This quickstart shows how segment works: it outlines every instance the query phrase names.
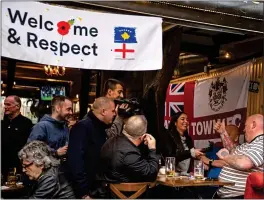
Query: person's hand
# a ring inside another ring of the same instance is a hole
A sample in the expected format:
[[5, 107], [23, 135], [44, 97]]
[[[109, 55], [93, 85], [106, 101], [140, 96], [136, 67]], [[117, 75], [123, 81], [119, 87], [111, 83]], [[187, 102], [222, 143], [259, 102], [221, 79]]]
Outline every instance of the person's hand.
[[143, 138], [144, 136], [144, 144], [148, 146], [149, 149], [156, 149], [156, 141], [154, 137], [152, 135], [148, 134], [144, 134]]
[[204, 153], [200, 151], [202, 150], [200, 149], [194, 149], [194, 153], [196, 158], [200, 158], [199, 157], [204, 155]]
[[117, 105], [115, 110], [116, 112], [116, 116], [120, 117], [118, 114], [118, 112], [119, 108], [125, 110], [129, 107], [129, 104], [120, 104], [122, 105]]
[[225, 157], [229, 155], [229, 151], [225, 148], [223, 148], [216, 153], [216, 155], [220, 158], [218, 159], [223, 159]]
[[68, 149], [68, 145], [66, 145], [58, 149], [57, 150], [57, 155], [60, 156], [66, 155]]
[[209, 159], [205, 156], [201, 156], [200, 159], [204, 164], [208, 165], [210, 160], [211, 159]]
[[214, 130], [220, 134], [223, 134], [226, 130], [225, 129], [225, 125], [224, 121], [220, 122], [219, 119], [215, 125]]

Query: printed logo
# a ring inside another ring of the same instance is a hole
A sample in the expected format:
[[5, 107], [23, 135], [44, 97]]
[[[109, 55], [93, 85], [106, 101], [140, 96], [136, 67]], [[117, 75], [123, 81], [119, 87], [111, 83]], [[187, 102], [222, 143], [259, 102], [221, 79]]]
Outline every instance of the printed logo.
[[209, 104], [212, 110], [216, 112], [220, 110], [224, 105], [224, 104], [227, 100], [226, 97], [226, 93], [228, 89], [227, 88], [227, 83], [228, 83], [224, 77], [222, 81], [221, 82], [219, 76], [215, 82], [213, 80], [210, 86], [208, 96], [209, 94]]

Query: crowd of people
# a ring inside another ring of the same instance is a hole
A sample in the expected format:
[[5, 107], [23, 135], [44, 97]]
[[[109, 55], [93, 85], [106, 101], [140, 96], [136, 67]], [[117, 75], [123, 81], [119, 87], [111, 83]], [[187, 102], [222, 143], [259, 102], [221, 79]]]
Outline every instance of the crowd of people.
[[[195, 149], [192, 138], [188, 135], [188, 117], [186, 113], [179, 112], [172, 116], [168, 129], [164, 134], [166, 145], [162, 152], [157, 153], [155, 138], [147, 132], [148, 122], [144, 115], [135, 115], [125, 118], [118, 115], [118, 109], [125, 109], [130, 106], [126, 104], [116, 105], [113, 100], [124, 97], [124, 83], [114, 79], [108, 79], [104, 87], [104, 96], [97, 98], [94, 102], [91, 109], [84, 118], [76, 123], [69, 123], [72, 116], [72, 101], [64, 96], [55, 96], [51, 102], [52, 111], [51, 115], [45, 115], [34, 127], [30, 120], [20, 114], [21, 101], [18, 96], [12, 95], [7, 97], [4, 102], [5, 116], [2, 122], [2, 138], [1, 142], [2, 152], [2, 173], [6, 178], [9, 168], [16, 167], [18, 172], [23, 172], [29, 179], [28, 183], [33, 185], [28, 198], [109, 198], [107, 184], [112, 183], [139, 182], [152, 182], [156, 180], [159, 170], [161, 157], [176, 157], [176, 170], [183, 175], [191, 171], [191, 164], [194, 159], [199, 159], [203, 162], [208, 173], [208, 177], [234, 182], [235, 186], [226, 186], [219, 188], [212, 188], [218, 198], [243, 198], [247, 177], [251, 172], [264, 170], [263, 147], [263, 115], [257, 114], [248, 117], [245, 124], [245, 143], [238, 145], [239, 128], [232, 124], [226, 127], [224, 123], [216, 123], [215, 129], [220, 135], [222, 143], [214, 146], [213, 151], [205, 153], [200, 149]], [[144, 147], [148, 151], [143, 151]], [[162, 194], [165, 199], [166, 194]]]

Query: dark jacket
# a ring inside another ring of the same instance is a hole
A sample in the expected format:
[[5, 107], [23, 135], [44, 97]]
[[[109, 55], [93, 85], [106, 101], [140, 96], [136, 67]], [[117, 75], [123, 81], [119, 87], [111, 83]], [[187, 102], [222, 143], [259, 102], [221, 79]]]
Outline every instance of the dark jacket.
[[176, 164], [179, 162], [189, 158], [191, 158], [191, 153], [190, 149], [194, 147], [193, 142], [191, 138], [186, 131], [184, 134], [186, 138], [186, 143], [189, 149], [190, 150], [184, 150], [183, 144], [182, 144], [180, 136], [178, 132], [177, 131], [173, 132], [171, 131], [167, 131], [166, 133], [165, 131], [166, 142], [164, 146], [165, 146], [163, 153], [163, 157], [175, 157], [176, 159]]
[[[111, 126], [112, 127], [107, 128], [106, 131], [108, 138], [115, 137], [113, 136], [121, 135], [123, 129], [123, 125], [124, 123], [123, 118], [122, 118], [118, 116], [116, 116]], [[88, 115], [88, 112], [84, 117], [83, 119], [87, 119]]]
[[148, 158], [144, 159], [142, 156], [139, 148], [130, 141], [125, 135], [122, 135], [111, 138], [106, 142], [102, 148], [101, 152], [100, 165], [100, 169], [97, 178], [98, 181], [110, 183], [131, 182], [150, 182], [156, 180], [157, 174], [159, 169], [158, 166], [158, 162], [159, 158], [155, 150], [149, 150]]
[[59, 168], [55, 167], [53, 167], [44, 172], [41, 176], [33, 186], [32, 189], [31, 193], [29, 197], [31, 199], [37, 199], [35, 198], [44, 199], [74, 199], [75, 197], [71, 184], [69, 183], [62, 172], [60, 172]]
[[106, 141], [107, 137], [105, 130], [108, 126], [101, 121], [90, 111], [87, 118], [80, 121], [72, 127], [69, 140], [68, 154], [67, 161], [69, 178], [74, 182], [74, 188], [76, 192], [78, 199], [85, 195], [89, 194], [90, 190], [96, 187], [94, 183], [96, 174], [99, 167], [100, 152], [101, 148]]
[[30, 119], [26, 118], [20, 114], [19, 115], [12, 120], [11, 120], [6, 116], [4, 116], [4, 120], [2, 121], [1, 122], [1, 131], [2, 135], [1, 144], [2, 151], [1, 155], [2, 163], [1, 161], [2, 170], [2, 174], [6, 176], [9, 169], [10, 168], [16, 167], [18, 173], [22, 172], [21, 163], [19, 159], [18, 158], [18, 153], [26, 143], [32, 127], [33, 125]]
[[66, 124], [66, 122], [53, 119], [50, 115], [44, 115], [42, 119], [33, 127], [30, 135], [28, 139], [28, 142], [35, 140], [39, 140], [45, 142], [51, 147], [53, 151], [55, 151], [59, 148], [65, 146], [68, 141], [69, 135], [69, 130]]

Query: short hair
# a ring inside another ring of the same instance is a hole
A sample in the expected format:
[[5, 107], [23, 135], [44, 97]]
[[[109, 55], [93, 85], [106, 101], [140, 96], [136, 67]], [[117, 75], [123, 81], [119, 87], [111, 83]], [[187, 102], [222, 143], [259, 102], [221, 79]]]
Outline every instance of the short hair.
[[53, 153], [50, 147], [45, 143], [41, 141], [36, 140], [28, 143], [19, 151], [18, 156], [20, 160], [26, 160], [33, 163], [38, 167], [43, 166], [45, 170], [49, 169], [49, 168], [58, 166], [60, 163], [60, 161], [53, 156]]
[[51, 102], [52, 111], [53, 111], [55, 110], [55, 106], [62, 103], [63, 102], [65, 102], [65, 100], [68, 100], [72, 102], [73, 101], [69, 98], [65, 96], [59, 95], [58, 96], [54, 96]]
[[20, 97], [19, 97], [15, 95], [11, 95], [7, 97], [13, 97], [15, 102], [19, 105], [20, 108], [22, 103], [21, 102], [21, 101]]
[[136, 139], [141, 136], [147, 132], [147, 121], [144, 115], [135, 115], [131, 117], [130, 117], [127, 121], [124, 126], [123, 133], [124, 131], [125, 135], [129, 135], [131, 138]]
[[98, 97], [100, 98], [96, 98], [92, 106], [92, 110], [95, 111], [102, 109], [105, 109], [110, 107], [110, 103], [113, 102], [114, 104], [114, 101], [106, 97]]
[[108, 89], [114, 90], [115, 89], [117, 84], [120, 84], [124, 89], [124, 85], [123, 82], [120, 81], [116, 79], [109, 79], [105, 82], [103, 92], [104, 90], [104, 95], [107, 95]]

